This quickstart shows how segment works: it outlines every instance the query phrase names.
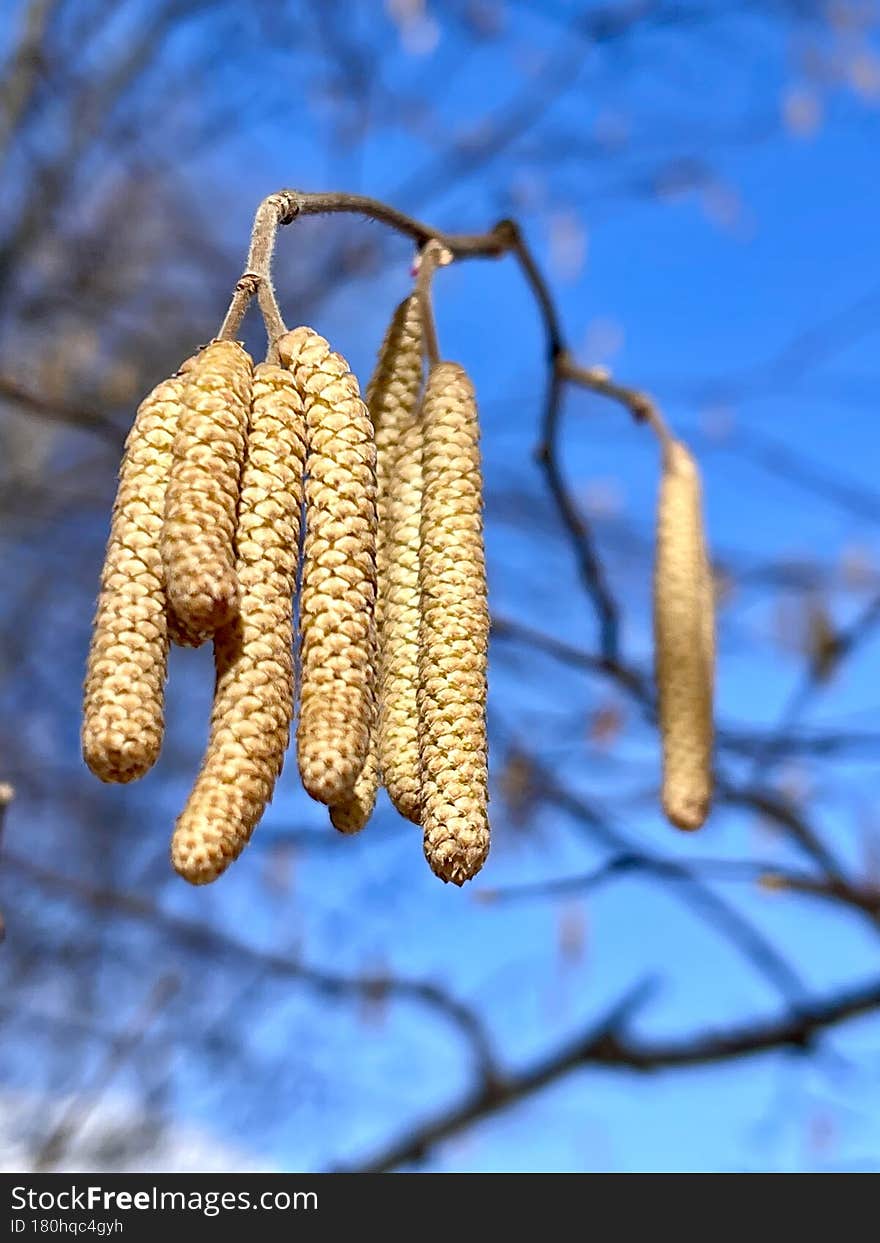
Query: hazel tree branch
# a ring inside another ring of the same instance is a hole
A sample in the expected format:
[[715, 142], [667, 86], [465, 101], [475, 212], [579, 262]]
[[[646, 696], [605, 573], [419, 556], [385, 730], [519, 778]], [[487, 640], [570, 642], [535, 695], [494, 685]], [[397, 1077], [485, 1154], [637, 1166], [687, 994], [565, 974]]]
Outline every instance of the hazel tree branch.
[[735, 1025], [722, 1032], [707, 1030], [674, 1040], [649, 1040], [628, 1035], [631, 1019], [656, 989], [653, 979], [637, 985], [600, 1020], [582, 1034], [516, 1074], [505, 1073], [497, 1061], [478, 1013], [435, 984], [391, 978], [345, 976], [308, 967], [285, 955], [261, 951], [226, 933], [165, 912], [155, 903], [50, 870], [25, 857], [7, 854], [4, 863], [43, 888], [52, 889], [88, 906], [155, 927], [199, 950], [219, 951], [283, 977], [296, 979], [328, 997], [394, 998], [424, 1004], [444, 1014], [466, 1039], [474, 1061], [475, 1084], [463, 1101], [418, 1127], [356, 1169], [360, 1172], [388, 1170], [423, 1159], [432, 1148], [462, 1132], [476, 1122], [533, 1095], [579, 1068], [592, 1065], [646, 1072], [725, 1062], [772, 1050], [810, 1051], [820, 1033], [849, 1019], [880, 1010], [880, 980], [871, 980], [819, 998], [807, 998], [781, 1017]]
[[[708, 879], [745, 881], [771, 892], [790, 893], [856, 907], [875, 919], [880, 915], [880, 886], [866, 882], [862, 885], [844, 884], [820, 875], [786, 868], [770, 860], [746, 859], [693, 859], [675, 859], [675, 866]], [[645, 861], [639, 854], [622, 853], [612, 857], [592, 871], [540, 881], [498, 888], [484, 888], [479, 891], [480, 900], [490, 904], [584, 896], [595, 891], [610, 881], [646, 868]]]
[[644, 1003], [646, 988], [642, 984], [600, 1022], [519, 1073], [478, 1081], [467, 1095], [450, 1109], [416, 1126], [398, 1140], [347, 1172], [382, 1173], [423, 1161], [432, 1149], [464, 1132], [478, 1122], [519, 1103], [578, 1070], [592, 1066], [633, 1070], [645, 1073], [725, 1062], [774, 1050], [809, 1051], [819, 1034], [848, 1020], [880, 1010], [880, 979], [874, 979], [826, 997], [815, 998], [802, 1005], [796, 1014], [735, 1025], [720, 1033], [708, 1029], [674, 1041], [650, 1040], [630, 1036], [626, 1028], [635, 1010]]
[[86, 906], [154, 928], [195, 950], [225, 955], [241, 963], [261, 967], [271, 975], [294, 980], [328, 998], [354, 997], [376, 1002], [388, 998], [424, 1006], [443, 1016], [465, 1039], [481, 1074], [494, 1074], [494, 1057], [488, 1035], [478, 1014], [430, 981], [410, 980], [382, 975], [348, 975], [311, 966], [290, 955], [263, 950], [237, 938], [227, 931], [166, 912], [154, 901], [58, 872], [14, 852], [4, 852], [3, 865], [41, 887], [64, 895]]
[[[802, 812], [779, 793], [759, 782], [736, 785], [720, 774], [716, 781], [717, 802], [749, 809], [777, 826], [820, 871], [814, 880], [814, 891], [852, 907], [880, 928], [880, 915], [871, 885], [850, 878], [845, 867]], [[492, 625], [492, 635], [503, 640], [522, 643], [569, 667], [609, 677], [639, 705], [649, 723], [656, 721], [653, 692], [648, 679], [620, 661], [610, 661], [507, 618], [494, 617]], [[778, 754], [784, 754], [786, 747], [795, 752], [801, 740], [781, 734], [758, 736], [751, 740], [740, 735], [729, 737], [719, 728], [717, 739], [718, 750], [749, 755], [762, 754], [768, 745], [774, 746]], [[875, 618], [876, 604], [870, 604], [846, 633], [853, 638], [841, 647], [841, 658], [850, 653]], [[557, 798], [583, 822], [585, 816], [583, 803], [551, 783]], [[827, 739], [817, 739], [818, 750]]]
[[545, 392], [539, 443], [535, 455], [571, 543], [582, 582], [591, 598], [599, 623], [601, 653], [608, 662], [619, 660], [619, 608], [611, 592], [588, 524], [565, 481], [561, 465], [560, 440], [564, 392], [568, 384], [601, 394], [623, 406], [636, 420], [649, 424], [663, 443], [670, 435], [656, 406], [646, 394], [615, 382], [604, 370], [579, 367], [571, 358], [553, 297], [536, 259], [516, 222], [505, 218], [483, 233], [449, 233], [410, 216], [381, 201], [361, 195], [333, 192], [307, 192], [286, 188], [266, 198], [257, 209], [247, 261], [218, 334], [222, 340], [235, 337], [251, 298], [258, 297], [271, 344], [283, 324], [272, 284], [271, 263], [278, 229], [303, 216], [348, 213], [368, 218], [410, 239], [421, 252], [432, 242], [445, 250], [455, 260], [514, 257], [540, 312], [545, 334], [546, 362]]

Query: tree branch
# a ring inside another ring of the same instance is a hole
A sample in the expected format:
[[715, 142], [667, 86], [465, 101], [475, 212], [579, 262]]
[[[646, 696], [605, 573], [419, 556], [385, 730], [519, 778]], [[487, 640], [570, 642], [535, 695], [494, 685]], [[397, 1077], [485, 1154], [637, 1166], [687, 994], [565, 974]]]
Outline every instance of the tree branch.
[[514, 257], [540, 312], [545, 331], [547, 368], [540, 441], [535, 455], [570, 540], [581, 577], [599, 621], [601, 650], [606, 661], [619, 660], [619, 608], [611, 593], [588, 524], [565, 483], [560, 460], [559, 442], [564, 389], [566, 382], [616, 400], [638, 420], [649, 424], [662, 441], [670, 435], [658, 410], [648, 395], [612, 381], [607, 372], [577, 366], [570, 357], [553, 297], [536, 260], [515, 221], [503, 218], [485, 233], [446, 233], [372, 197], [339, 192], [307, 192], [287, 188], [267, 197], [257, 209], [246, 266], [218, 334], [221, 339], [234, 338], [251, 298], [259, 297], [271, 345], [279, 323], [283, 325], [272, 286], [271, 263], [278, 228], [303, 216], [347, 213], [364, 216], [410, 239], [420, 251], [433, 240], [457, 259]]
[[324, 996], [334, 998], [352, 996], [373, 1001], [389, 998], [425, 1006], [444, 1016], [465, 1039], [483, 1075], [494, 1075], [494, 1060], [488, 1035], [479, 1016], [466, 1005], [430, 982], [375, 975], [354, 976], [328, 971], [302, 963], [293, 957], [260, 949], [236, 938], [224, 931], [166, 912], [155, 902], [49, 869], [23, 856], [6, 852], [3, 858], [4, 865], [43, 887], [59, 892], [97, 910], [108, 911], [120, 917], [156, 928], [198, 951], [224, 954], [235, 960], [260, 966], [272, 975], [295, 980]]
[[349, 1168], [348, 1172], [387, 1172], [406, 1165], [423, 1161], [431, 1149], [464, 1131], [477, 1122], [530, 1097], [573, 1072], [590, 1065], [650, 1072], [724, 1062], [773, 1050], [808, 1051], [818, 1033], [845, 1021], [880, 1009], [880, 978], [802, 1005], [796, 1015], [738, 1025], [721, 1034], [708, 1030], [677, 1041], [652, 1041], [628, 1037], [625, 1025], [645, 993], [639, 992], [610, 1016], [520, 1073], [479, 1082], [462, 1101], [432, 1119], [417, 1125], [400, 1139], [362, 1163]]

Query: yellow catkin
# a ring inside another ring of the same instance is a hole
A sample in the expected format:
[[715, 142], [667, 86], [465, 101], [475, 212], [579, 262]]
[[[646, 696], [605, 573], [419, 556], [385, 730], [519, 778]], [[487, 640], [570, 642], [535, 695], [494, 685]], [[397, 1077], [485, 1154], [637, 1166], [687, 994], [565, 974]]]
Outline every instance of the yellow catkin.
[[208, 752], [185, 809], [178, 820], [172, 844], [172, 861], [177, 871], [192, 884], [208, 883], [220, 875], [244, 848], [270, 799], [287, 749], [293, 709], [292, 599], [296, 578], [305, 450], [302, 401], [289, 370], [266, 363], [256, 368], [236, 534], [237, 557], [235, 567], [240, 589], [239, 614], [215, 633], [216, 684]]
[[105, 782], [126, 782], [142, 777], [158, 758], [164, 731], [164, 692], [168, 643], [158, 535], [161, 526], [168, 461], [179, 410], [182, 382], [173, 378], [157, 386], [141, 404], [126, 442], [103, 569], [85, 680], [81, 742], [85, 762], [95, 775]]
[[350, 800], [369, 753], [374, 706], [374, 633], [376, 516], [375, 447], [372, 422], [347, 364], [313, 329], [302, 327], [284, 335], [278, 343], [281, 359], [291, 370], [304, 402], [307, 444], [306, 525], [300, 605], [301, 651], [300, 709], [297, 736], [298, 761], [303, 784], [311, 796], [333, 808]]
[[489, 627], [482, 526], [482, 485], [477, 412], [473, 388], [463, 368], [447, 361], [431, 369], [423, 405], [423, 483], [420, 572], [421, 605], [418, 702], [424, 848], [430, 866], [441, 879], [461, 885], [479, 871], [489, 850], [486, 713], [486, 671]]
[[168, 637], [171, 643], [181, 647], [196, 648], [202, 645], [210, 635], [203, 630], [193, 630], [186, 626], [176, 614], [166, 599]]
[[704, 539], [699, 472], [693, 459], [684, 445], [672, 440], [665, 447], [658, 511], [654, 598], [655, 663], [663, 757], [662, 803], [668, 819], [680, 829], [699, 829], [709, 812], [712, 794], [713, 702], [714, 668], [714, 607], [712, 583]]
[[388, 491], [387, 544], [390, 553], [384, 575], [381, 629], [379, 754], [384, 783], [398, 812], [414, 823], [421, 824], [421, 789], [418, 732], [418, 662], [421, 607], [419, 582], [423, 436], [422, 421], [413, 422], [402, 434]]
[[188, 373], [180, 421], [174, 444], [161, 545], [169, 601], [187, 633], [210, 633], [232, 618], [238, 605], [238, 588], [234, 571], [234, 533], [252, 385], [252, 361], [238, 342], [214, 341], [199, 354]]
[[85, 682], [82, 745], [86, 765], [104, 782], [127, 782], [143, 776], [158, 758], [164, 730], [164, 692], [168, 644], [168, 620], [159, 545], [173, 442], [180, 414], [185, 375], [195, 360], [184, 362], [180, 373], [157, 386], [142, 402], [126, 442], [104, 565]]
[[378, 739], [379, 767], [391, 801], [404, 817], [420, 823], [419, 768], [417, 726], [418, 590], [418, 556], [421, 491], [421, 435], [418, 410], [423, 380], [423, 338], [420, 299], [413, 293], [398, 306], [381, 348], [376, 370], [367, 391], [367, 402], [376, 427], [379, 529], [377, 546], [378, 588], [377, 592], [379, 705]]
[[[375, 747], [371, 745], [351, 795], [345, 800], [330, 807], [330, 819], [332, 824], [339, 832], [350, 835], [360, 832], [366, 825], [373, 811], [380, 780], [378, 757]], [[374, 721], [377, 713], [375, 704], [371, 713]]]
[[[398, 526], [391, 512], [412, 494], [400, 495], [399, 468], [410, 478], [410, 448], [402, 461], [403, 439], [416, 420], [423, 376], [422, 320], [418, 297], [411, 295], [397, 307], [380, 348], [377, 364], [366, 391], [366, 401], [375, 429], [377, 488], [377, 585], [376, 612], [378, 697], [371, 748], [350, 802], [331, 809], [331, 821], [341, 832], [356, 832], [364, 827], [372, 811], [381, 777], [396, 808], [407, 817], [418, 821], [418, 761], [416, 707], [418, 623], [418, 544], [419, 500], [410, 516], [410, 529], [414, 524], [415, 560], [400, 542]], [[408, 578], [416, 601], [415, 625], [402, 612], [404, 605], [399, 580]], [[421, 465], [419, 440], [418, 470]]]

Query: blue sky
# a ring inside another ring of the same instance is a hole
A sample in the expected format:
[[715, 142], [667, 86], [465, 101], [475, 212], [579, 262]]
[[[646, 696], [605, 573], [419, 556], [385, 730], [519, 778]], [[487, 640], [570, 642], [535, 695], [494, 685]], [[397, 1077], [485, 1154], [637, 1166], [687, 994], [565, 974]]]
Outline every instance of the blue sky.
[[[704, 472], [709, 533], [717, 557], [738, 571], [790, 559], [817, 564], [832, 584], [826, 604], [841, 625], [861, 609], [871, 590], [840, 585], [847, 558], [880, 564], [878, 526], [754, 463], [747, 446], [778, 443], [813, 470], [872, 491], [879, 454], [874, 390], [880, 317], [878, 96], [804, 75], [805, 49], [774, 23], [737, 19], [692, 35], [672, 30], [588, 54], [555, 106], [498, 161], [477, 163], [465, 180], [423, 195], [412, 170], [431, 168], [436, 127], [378, 124], [365, 145], [328, 149], [325, 103], [307, 75], [303, 106], [277, 106], [206, 148], [184, 176], [224, 212], [215, 229], [244, 248], [253, 206], [281, 184], [372, 192], [448, 228], [474, 229], [515, 210], [551, 280], [574, 352], [655, 395], [673, 427], [697, 448]], [[417, 838], [383, 802], [366, 835], [324, 848], [289, 848], [290, 830], [325, 837], [324, 813], [301, 794], [291, 758], [274, 803], [245, 856], [212, 891], [192, 891], [161, 871], [165, 836], [187, 790], [181, 766], [164, 760], [140, 788], [94, 792], [106, 824], [133, 815], [144, 832], [132, 850], [163, 910], [235, 929], [250, 943], [342, 971], [382, 970], [436, 981], [483, 1010], [504, 1066], [521, 1067], [563, 1041], [645, 976], [661, 983], [633, 1026], [645, 1038], [685, 1034], [777, 1012], [776, 992], [672, 894], [644, 878], [628, 877], [586, 898], [480, 902], [485, 892], [588, 871], [602, 856], [563, 812], [542, 806], [517, 828], [500, 780], [512, 746], [527, 749], [595, 803], [641, 847], [684, 857], [798, 859], [789, 846], [753, 817], [721, 806], [699, 838], [677, 836], [656, 810], [657, 741], [613, 688], [512, 645], [493, 646], [490, 680], [495, 847], [483, 875], [462, 892], [440, 886], [425, 868]], [[166, 1108], [276, 1168], [313, 1170], [366, 1157], [403, 1128], [445, 1106], [468, 1086], [468, 1063], [457, 1037], [418, 1007], [390, 1005], [373, 1017], [277, 981], [253, 980], [225, 962], [212, 993], [210, 978], [195, 980], [191, 1016], [180, 999], [156, 1036], [172, 1039]], [[875, 1167], [880, 1159], [880, 1021], [874, 1017], [832, 1032], [811, 1062], [778, 1053], [725, 1066], [641, 1076], [585, 1069], [429, 1154], [428, 1170], [810, 1170]], [[593, 652], [597, 629], [533, 459], [542, 380], [540, 327], [516, 267], [509, 261], [456, 264], [435, 281], [441, 349], [472, 371], [483, 409], [490, 584], [493, 610]], [[600, 399], [573, 391], [566, 400], [564, 460], [569, 486], [594, 519], [598, 546], [624, 610], [624, 650], [639, 666], [650, 667], [650, 550], [658, 452], [649, 432]], [[497, 110], [566, 45], [533, 5], [507, 4], [499, 37], [466, 43], [458, 25], [429, 3], [426, 56], [407, 53], [394, 26], [382, 17], [380, 82], [420, 93], [454, 133]], [[804, 666], [795, 644], [805, 598], [790, 596], [787, 613], [760, 582], [737, 584], [721, 613], [718, 716], [726, 724], [773, 726]], [[877, 932], [830, 906], [792, 900], [739, 880], [717, 886], [797, 963], [810, 994], [877, 974]], [[369, 279], [345, 283], [320, 305], [316, 323], [365, 380], [392, 305], [407, 290], [410, 251], [402, 241]], [[877, 763], [788, 764], [784, 780], [807, 788], [817, 819], [842, 855], [858, 867], [876, 823]], [[804, 725], [876, 729], [879, 641], [874, 638], [809, 710]], [[174, 654], [168, 752], [195, 757], [211, 690], [207, 652]], [[779, 379], [764, 369], [801, 335], [876, 295], [828, 354], [812, 361], [812, 344]], [[52, 757], [76, 771], [78, 667], [60, 686], [61, 717], [43, 706]], [[331, 220], [320, 234], [301, 222], [280, 236], [276, 279], [289, 321], [298, 253], [344, 225]], [[208, 1061], [198, 1035], [237, 1005], [246, 1017], [247, 1076], [236, 1075], [236, 1048]], [[631, 193], [670, 160], [697, 155], [711, 171], [697, 187], [673, 195]], [[622, 733], [609, 752], [588, 739], [594, 712], [610, 705], [624, 711]], [[121, 954], [101, 967], [122, 1013], [140, 995]], [[44, 792], [32, 805], [36, 837], [63, 831], [64, 805]], [[255, 72], [246, 40], [210, 88], [239, 89]], [[604, 160], [578, 158], [575, 144], [617, 129], [631, 140]], [[174, 954], [173, 946], [129, 927], [124, 944], [140, 962]], [[9, 1083], [31, 1086], [40, 1076], [9, 1038]], [[282, 43], [263, 61], [280, 76], [262, 89], [271, 100], [293, 74]], [[199, 24], [184, 29], [167, 54], [170, 67], [201, 37]], [[156, 118], [156, 146], [174, 139], [173, 120]], [[60, 555], [84, 536], [73, 525], [58, 533]], [[21, 846], [24, 819], [11, 818], [9, 843]], [[360, 5], [352, 36], [370, 29]]]

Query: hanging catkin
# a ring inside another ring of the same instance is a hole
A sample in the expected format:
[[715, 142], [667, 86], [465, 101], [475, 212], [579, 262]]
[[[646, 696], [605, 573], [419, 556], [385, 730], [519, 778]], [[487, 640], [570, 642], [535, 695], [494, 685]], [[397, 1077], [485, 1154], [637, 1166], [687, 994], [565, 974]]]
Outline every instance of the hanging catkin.
[[404, 432], [398, 448], [387, 500], [387, 541], [390, 554], [385, 572], [384, 603], [381, 615], [380, 710], [379, 754], [384, 783], [398, 812], [414, 823], [421, 824], [421, 789], [418, 732], [418, 683], [419, 637], [421, 609], [419, 579], [423, 436], [422, 421], [413, 422]]
[[[418, 790], [418, 761], [416, 719], [417, 614], [415, 627], [407, 637], [400, 624], [400, 608], [391, 581], [406, 550], [398, 546], [391, 513], [402, 442], [416, 415], [423, 377], [421, 312], [418, 297], [412, 294], [397, 307], [378, 353], [377, 365], [365, 392], [366, 403], [374, 425], [376, 448], [377, 499], [377, 540], [376, 651], [378, 691], [370, 750], [350, 802], [331, 809], [331, 821], [341, 832], [358, 832], [366, 825], [375, 803], [380, 775], [396, 808], [411, 819], [418, 805], [409, 792]], [[416, 561], [412, 565], [414, 589], [417, 597], [417, 561], [419, 509], [415, 510]], [[407, 667], [410, 677], [407, 685], [403, 667]], [[409, 636], [412, 652], [405, 651]]]
[[243, 849], [272, 795], [288, 743], [293, 709], [292, 602], [297, 564], [305, 450], [302, 401], [289, 370], [264, 363], [256, 368], [236, 534], [236, 573], [240, 588], [239, 614], [215, 633], [216, 684], [210, 737], [204, 763], [184, 811], [178, 820], [172, 844], [172, 860], [177, 871], [194, 885], [210, 882], [220, 875]]
[[310, 796], [334, 808], [351, 799], [368, 755], [374, 706], [374, 633], [376, 516], [375, 449], [372, 422], [347, 363], [314, 331], [304, 326], [284, 335], [278, 343], [281, 359], [291, 370], [304, 402], [307, 444], [306, 525], [300, 605], [301, 649], [300, 710], [297, 737], [298, 761], [303, 783]]
[[232, 341], [213, 341], [197, 357], [188, 374], [179, 426], [175, 437], [161, 544], [168, 598], [186, 633], [212, 633], [234, 615], [238, 601], [238, 588], [234, 571], [234, 532], [252, 384], [252, 360], [240, 344]]
[[421, 616], [419, 651], [419, 742], [422, 789], [422, 818], [426, 858], [437, 876], [460, 885], [479, 871], [489, 849], [486, 718], [486, 667], [489, 629], [482, 527], [482, 489], [477, 412], [473, 388], [464, 370], [454, 363], [441, 363], [431, 369], [423, 405], [423, 485], [420, 564]]
[[379, 645], [379, 712], [378, 737], [379, 767], [391, 801], [404, 817], [420, 823], [419, 770], [417, 726], [418, 594], [418, 559], [421, 494], [421, 433], [418, 410], [423, 378], [423, 341], [421, 305], [416, 293], [399, 304], [382, 345], [376, 369], [367, 391], [367, 402], [376, 427], [379, 528], [377, 546], [378, 584], [377, 612]]
[[[371, 745], [350, 797], [343, 802], [330, 806], [330, 819], [332, 824], [339, 832], [350, 835], [360, 832], [366, 825], [373, 811], [380, 780], [377, 755], [375, 747]], [[374, 703], [371, 715], [374, 721], [377, 714], [377, 708]]]
[[714, 601], [703, 530], [700, 481], [697, 467], [686, 447], [672, 439], [665, 444], [658, 512], [654, 599], [655, 658], [663, 757], [662, 803], [668, 819], [680, 829], [697, 829], [704, 823], [711, 803], [712, 779], [714, 652]]
[[209, 636], [205, 630], [192, 630], [184, 624], [174, 611], [169, 602], [166, 601], [168, 637], [171, 643], [179, 647], [198, 648]]
[[104, 564], [85, 683], [82, 744], [85, 761], [95, 775], [107, 782], [126, 782], [142, 777], [157, 760], [163, 737], [164, 688], [168, 645], [168, 621], [159, 544], [173, 444], [180, 413], [186, 373], [195, 362], [191, 358], [181, 367], [182, 372], [157, 386], [142, 402], [126, 442]]

